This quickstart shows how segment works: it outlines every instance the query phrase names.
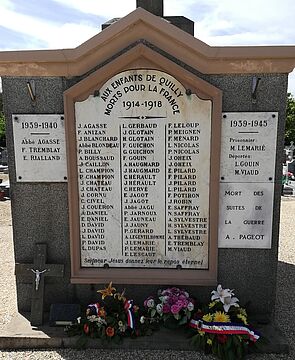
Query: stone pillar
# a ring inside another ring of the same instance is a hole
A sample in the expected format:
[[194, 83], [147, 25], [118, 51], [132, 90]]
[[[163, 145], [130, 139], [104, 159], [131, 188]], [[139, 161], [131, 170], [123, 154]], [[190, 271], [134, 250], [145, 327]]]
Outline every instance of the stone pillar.
[[163, 17], [163, 0], [137, 0], [136, 2], [136, 6], [137, 8], [140, 7], [152, 13], [157, 16]]

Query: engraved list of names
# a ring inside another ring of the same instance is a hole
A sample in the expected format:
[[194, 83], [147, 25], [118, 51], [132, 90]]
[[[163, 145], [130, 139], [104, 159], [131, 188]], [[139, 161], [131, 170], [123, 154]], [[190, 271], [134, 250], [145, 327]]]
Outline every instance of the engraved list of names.
[[186, 90], [181, 83], [168, 74], [154, 70], [132, 70], [118, 74], [107, 81], [100, 90], [98, 96], [91, 96], [86, 100], [75, 104], [79, 201], [80, 213], [81, 267], [130, 267], [208, 269], [209, 187], [210, 163], [211, 101], [199, 99], [196, 95], [186, 95]]

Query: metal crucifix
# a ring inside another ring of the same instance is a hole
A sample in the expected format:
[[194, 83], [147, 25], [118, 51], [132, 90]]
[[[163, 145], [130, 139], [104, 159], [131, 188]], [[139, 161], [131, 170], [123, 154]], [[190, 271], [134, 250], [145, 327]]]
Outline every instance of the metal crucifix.
[[35, 270], [33, 269], [30, 270], [35, 274], [35, 290], [37, 291], [39, 287], [40, 280], [41, 274], [42, 274], [47, 271], [49, 270], [47, 269], [42, 270], [44, 271], [40, 271], [37, 269]]

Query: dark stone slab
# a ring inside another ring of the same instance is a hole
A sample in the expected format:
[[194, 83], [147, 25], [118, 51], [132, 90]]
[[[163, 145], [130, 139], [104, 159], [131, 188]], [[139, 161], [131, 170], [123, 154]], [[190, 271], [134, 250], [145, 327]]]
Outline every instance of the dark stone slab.
[[52, 326], [60, 326], [71, 325], [81, 314], [81, 308], [79, 304], [52, 304], [50, 308], [49, 321], [49, 325]]

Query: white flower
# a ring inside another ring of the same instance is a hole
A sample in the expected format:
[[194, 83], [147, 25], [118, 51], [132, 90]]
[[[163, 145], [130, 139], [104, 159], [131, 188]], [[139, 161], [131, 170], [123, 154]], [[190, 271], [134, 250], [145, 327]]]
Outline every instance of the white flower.
[[122, 332], [122, 333], [126, 331], [126, 325], [121, 321], [119, 321], [118, 324], [120, 332]]
[[81, 322], [81, 317], [78, 317], [77, 320], [78, 324], [82, 323]]
[[189, 295], [185, 290], [184, 294], [186, 298], [189, 298]]
[[144, 324], [145, 322], [145, 317], [143, 316], [141, 316], [140, 321], [141, 324]]
[[97, 321], [97, 316], [95, 315], [90, 315], [92, 316], [88, 316], [87, 319], [91, 322]]
[[223, 307], [226, 313], [229, 309], [232, 306], [239, 307], [239, 304], [236, 303], [239, 301], [238, 298], [232, 296], [234, 296], [233, 290], [227, 289], [223, 289], [221, 285], [219, 284], [217, 287], [217, 291], [214, 290], [210, 293], [212, 294], [211, 299], [213, 301], [215, 300], [220, 301], [223, 303]]
[[188, 311], [190, 311], [190, 312], [194, 310], [194, 304], [191, 302], [189, 302], [187, 306]]
[[164, 304], [168, 302], [169, 298], [169, 296], [162, 296], [158, 298], [160, 299], [159, 300]]
[[147, 307], [149, 308], [154, 307], [155, 303], [153, 299], [149, 299], [147, 302]]
[[160, 314], [162, 314], [163, 310], [163, 305], [162, 304], [158, 304], [156, 307], [157, 312]]
[[97, 320], [97, 324], [98, 326], [103, 325], [107, 325], [106, 321], [104, 321], [106, 320], [100, 317], [98, 317]]

